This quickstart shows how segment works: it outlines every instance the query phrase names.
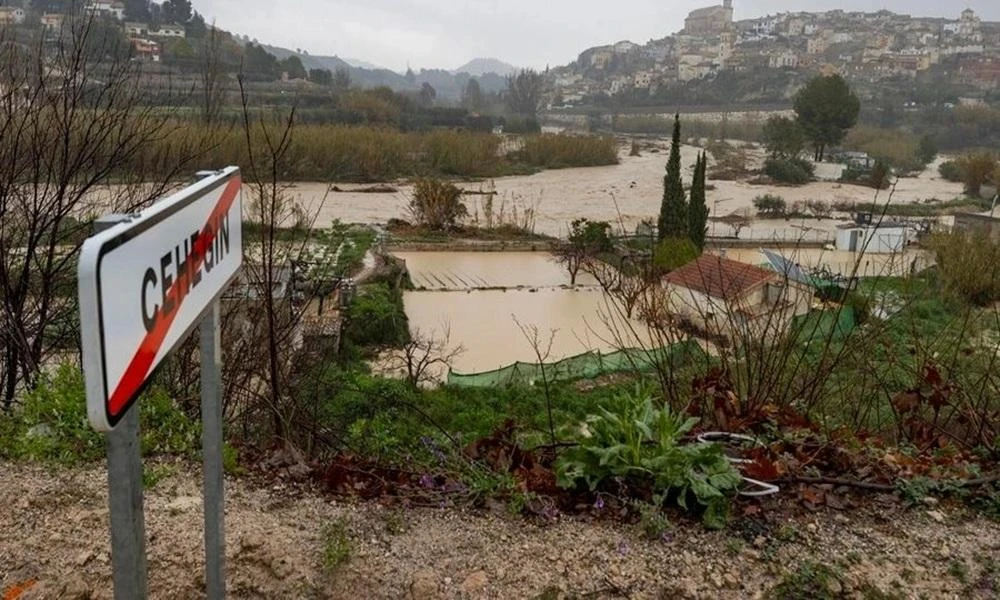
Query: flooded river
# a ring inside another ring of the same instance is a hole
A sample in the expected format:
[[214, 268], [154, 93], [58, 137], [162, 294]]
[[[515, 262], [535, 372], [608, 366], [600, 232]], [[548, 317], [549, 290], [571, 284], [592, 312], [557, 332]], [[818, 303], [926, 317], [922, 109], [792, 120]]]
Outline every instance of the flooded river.
[[[620, 155], [621, 165], [551, 170], [532, 175], [497, 178], [493, 183], [459, 183], [461, 187], [473, 191], [494, 190], [493, 212], [496, 217], [502, 210], [505, 220], [512, 220], [516, 209], [520, 222], [526, 209], [531, 210], [535, 232], [564, 238], [570, 222], [579, 217], [608, 222], [631, 233], [642, 219], [656, 219], [662, 197], [663, 175], [667, 157], [664, 142], [662, 151], [635, 157]], [[332, 192], [330, 185], [319, 183], [296, 183], [286, 192], [309, 212], [318, 215], [317, 225], [322, 226], [335, 219], [359, 223], [384, 223], [392, 218], [409, 219], [408, 206], [412, 192], [412, 186], [402, 185], [394, 193], [363, 193], [355, 190], [366, 186], [338, 184], [338, 188], [348, 191]], [[744, 181], [710, 181], [713, 188], [707, 192], [707, 204], [712, 215], [754, 214], [753, 199], [764, 194], [778, 194], [791, 206], [796, 202], [811, 200], [858, 202], [887, 201], [888, 192], [876, 193], [869, 188], [830, 181], [819, 181], [796, 187], [781, 187], [753, 185]], [[913, 203], [933, 198], [948, 200], [962, 195], [962, 185], [948, 182], [937, 177], [936, 162], [918, 177], [899, 180], [892, 197], [892, 203]], [[751, 229], [741, 232], [742, 238], [767, 239], [773, 236], [790, 241], [820, 237], [825, 241], [832, 238], [837, 220], [810, 220], [803, 225], [827, 234], [805, 232], [793, 222], [756, 222]], [[471, 195], [463, 197], [472, 219], [478, 214], [483, 225], [483, 196]], [[699, 148], [685, 146], [683, 150], [684, 178], [688, 182]]]

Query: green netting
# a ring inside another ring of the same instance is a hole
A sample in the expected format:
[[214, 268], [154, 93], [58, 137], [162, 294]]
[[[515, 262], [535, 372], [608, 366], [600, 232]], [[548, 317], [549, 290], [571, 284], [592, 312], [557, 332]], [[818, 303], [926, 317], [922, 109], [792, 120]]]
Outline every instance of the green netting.
[[839, 339], [846, 336], [855, 328], [856, 324], [854, 309], [849, 306], [845, 306], [838, 310], [816, 311], [797, 317], [793, 323], [799, 341], [805, 343], [815, 340], [826, 340], [832, 333], [833, 339]]
[[[544, 378], [550, 381], [559, 381], [585, 378], [590, 379], [606, 374], [630, 371], [650, 371], [656, 364], [687, 359], [702, 351], [700, 346], [691, 340], [662, 348], [649, 350], [633, 348], [606, 353], [588, 352], [567, 358], [557, 362], [544, 364]], [[521, 385], [530, 385], [543, 380], [543, 365], [539, 363], [518, 362], [499, 369], [476, 373], [461, 373], [449, 371], [447, 384], [465, 387], [495, 387]]]

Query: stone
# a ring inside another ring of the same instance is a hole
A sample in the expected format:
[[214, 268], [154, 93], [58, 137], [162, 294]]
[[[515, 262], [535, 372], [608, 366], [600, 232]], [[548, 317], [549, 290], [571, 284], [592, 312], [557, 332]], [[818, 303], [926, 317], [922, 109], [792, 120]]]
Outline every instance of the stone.
[[480, 590], [486, 586], [488, 582], [488, 577], [484, 571], [476, 571], [467, 576], [462, 583], [461, 586], [462, 591], [468, 594], [471, 594]]
[[190, 496], [180, 496], [169, 502], [166, 506], [167, 510], [171, 513], [182, 513], [201, 509], [202, 505], [202, 500], [200, 497]]
[[82, 552], [78, 554], [74, 562], [78, 567], [82, 567], [95, 558], [94, 552], [88, 550]]
[[65, 600], [90, 600], [92, 592], [88, 584], [80, 574], [75, 574], [64, 584], [62, 592], [58, 597]]
[[409, 597], [413, 600], [432, 600], [440, 597], [438, 589], [438, 578], [436, 573], [431, 570], [422, 570], [414, 574], [409, 587]]
[[735, 574], [731, 573], [726, 573], [723, 577], [723, 582], [726, 588], [731, 589], [738, 589], [741, 587], [739, 578]]
[[925, 514], [933, 520], [938, 523], [944, 523], [945, 519], [946, 519], [945, 515], [941, 512], [936, 510], [928, 510]]

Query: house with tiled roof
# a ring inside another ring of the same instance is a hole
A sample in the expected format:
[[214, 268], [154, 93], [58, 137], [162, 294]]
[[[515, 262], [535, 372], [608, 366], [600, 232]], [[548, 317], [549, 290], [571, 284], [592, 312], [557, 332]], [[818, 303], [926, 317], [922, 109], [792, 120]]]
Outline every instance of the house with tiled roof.
[[811, 287], [775, 271], [708, 253], [665, 275], [662, 282], [667, 298], [667, 310], [673, 318], [697, 331], [735, 341], [778, 337], [785, 332], [795, 316], [807, 313], [810, 308], [814, 291]]

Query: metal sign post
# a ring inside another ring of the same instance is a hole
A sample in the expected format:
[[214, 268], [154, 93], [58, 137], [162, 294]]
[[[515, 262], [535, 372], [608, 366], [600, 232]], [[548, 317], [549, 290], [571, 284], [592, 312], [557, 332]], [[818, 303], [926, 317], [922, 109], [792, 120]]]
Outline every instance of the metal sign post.
[[242, 265], [242, 230], [241, 183], [238, 168], [232, 167], [219, 172], [199, 173], [201, 181], [161, 201], [142, 213], [130, 216], [112, 215], [98, 221], [95, 234], [84, 242], [79, 265], [80, 320], [88, 414], [93, 428], [107, 433], [109, 492], [114, 596], [116, 600], [146, 600], [148, 593], [137, 399], [157, 366], [198, 326], [201, 352], [201, 391], [206, 571], [206, 590], [209, 600], [221, 600], [225, 594], [224, 496], [219, 299]]
[[206, 585], [207, 597], [211, 600], [221, 600], [225, 595], [224, 565], [225, 561], [224, 518], [224, 479], [222, 455], [223, 435], [221, 385], [220, 302], [214, 301], [206, 311], [200, 323], [200, 342], [201, 362], [200, 367], [203, 462], [204, 534], [206, 561]]

